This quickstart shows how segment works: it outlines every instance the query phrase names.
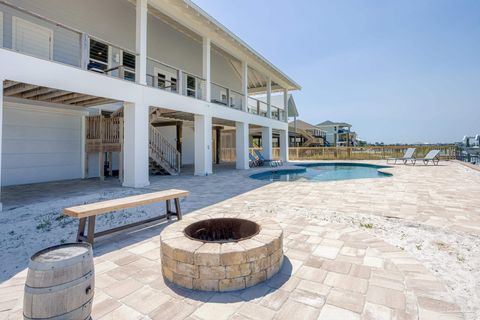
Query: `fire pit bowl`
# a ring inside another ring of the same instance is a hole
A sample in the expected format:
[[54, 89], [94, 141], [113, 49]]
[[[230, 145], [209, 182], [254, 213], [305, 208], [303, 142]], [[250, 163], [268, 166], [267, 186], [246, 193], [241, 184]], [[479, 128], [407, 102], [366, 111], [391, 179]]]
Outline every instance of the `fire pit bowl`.
[[255, 285], [270, 278], [279, 271], [283, 261], [283, 231], [279, 224], [269, 218], [247, 217], [240, 216], [232, 218], [220, 215], [207, 219], [195, 218], [185, 219], [169, 226], [160, 234], [162, 271], [165, 278], [174, 284], [191, 289], [209, 291], [227, 291], [238, 290]]

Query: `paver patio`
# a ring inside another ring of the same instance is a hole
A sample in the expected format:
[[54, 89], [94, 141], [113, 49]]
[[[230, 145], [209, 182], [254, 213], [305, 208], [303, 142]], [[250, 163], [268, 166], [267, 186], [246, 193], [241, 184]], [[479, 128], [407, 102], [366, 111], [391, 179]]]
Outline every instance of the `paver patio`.
[[[345, 216], [359, 214], [394, 217], [435, 228], [442, 228], [476, 235], [480, 234], [480, 174], [459, 164], [442, 162], [440, 167], [411, 167], [397, 166], [388, 170], [395, 175], [389, 178], [321, 182], [268, 183], [249, 179], [246, 171], [224, 171], [209, 177], [181, 177], [156, 179], [148, 189], [187, 188], [193, 193], [185, 203], [187, 217], [229, 214], [234, 215], [268, 216], [280, 223], [284, 230], [284, 245], [285, 259], [281, 272], [268, 281], [248, 289], [226, 293], [212, 293], [189, 290], [170, 285], [161, 276], [159, 235], [166, 223], [103, 239], [94, 247], [96, 282], [93, 319], [360, 319], [460, 319], [464, 317], [447, 287], [423, 265], [399, 247], [392, 245], [356, 226], [325, 221], [320, 217], [327, 212], [335, 212]], [[21, 317], [22, 293], [26, 271], [24, 270], [0, 284], [0, 319], [17, 319]], [[221, 197], [222, 191], [230, 196]]]

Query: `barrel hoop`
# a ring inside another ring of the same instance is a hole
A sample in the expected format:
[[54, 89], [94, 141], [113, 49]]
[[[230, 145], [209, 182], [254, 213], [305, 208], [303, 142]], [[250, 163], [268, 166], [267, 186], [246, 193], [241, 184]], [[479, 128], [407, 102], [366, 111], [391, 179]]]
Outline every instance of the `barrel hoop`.
[[52, 262], [39, 262], [31, 260], [30, 259], [29, 268], [35, 271], [49, 271], [54, 270], [60, 268], [68, 267], [79, 263], [80, 261], [85, 260], [92, 260], [92, 256], [91, 252], [86, 252], [88, 253], [83, 254], [80, 256], [76, 256], [69, 259], [60, 261]]
[[68, 288], [73, 287], [93, 277], [93, 271], [90, 271], [90, 272], [83, 276], [77, 279], [64, 283], [55, 286], [45, 287], [31, 287], [27, 285], [25, 285], [25, 292], [31, 294], [41, 294], [54, 292], [63, 290]]
[[[93, 297], [81, 306], [73, 310], [66, 313], [60, 315], [56, 315], [52, 317], [46, 318], [42, 318], [40, 319], [43, 320], [54, 320], [75, 319], [79, 319], [77, 313], [82, 313], [82, 311], [81, 310], [85, 308], [89, 308], [93, 301]], [[39, 320], [40, 318], [31, 318], [27, 317], [24, 313], [24, 319], [31, 320]], [[90, 311], [86, 316], [86, 318], [80, 320], [85, 320], [90, 319]]]

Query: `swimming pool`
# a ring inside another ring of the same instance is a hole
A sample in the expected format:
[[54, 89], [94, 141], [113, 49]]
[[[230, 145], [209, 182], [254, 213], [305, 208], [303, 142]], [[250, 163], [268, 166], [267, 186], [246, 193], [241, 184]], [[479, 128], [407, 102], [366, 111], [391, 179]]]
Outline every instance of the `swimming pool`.
[[298, 164], [299, 169], [281, 169], [262, 172], [249, 176], [254, 179], [270, 181], [329, 181], [355, 179], [370, 178], [378, 178], [391, 176], [391, 174], [380, 172], [377, 170], [383, 168], [389, 168], [386, 166], [381, 166], [368, 164], [346, 163], [313, 163], [309, 164]]

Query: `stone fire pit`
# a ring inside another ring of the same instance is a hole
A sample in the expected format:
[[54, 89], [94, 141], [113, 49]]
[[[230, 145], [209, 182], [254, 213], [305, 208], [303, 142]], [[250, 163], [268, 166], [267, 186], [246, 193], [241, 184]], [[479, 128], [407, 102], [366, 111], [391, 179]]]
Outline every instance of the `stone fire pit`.
[[177, 285], [191, 289], [210, 291], [229, 291], [243, 289], [257, 284], [270, 278], [279, 271], [283, 261], [283, 231], [279, 224], [270, 219], [243, 217], [228, 218], [221, 216], [206, 219], [200, 216], [195, 218], [185, 219], [169, 226], [160, 234], [162, 271], [165, 278]]

